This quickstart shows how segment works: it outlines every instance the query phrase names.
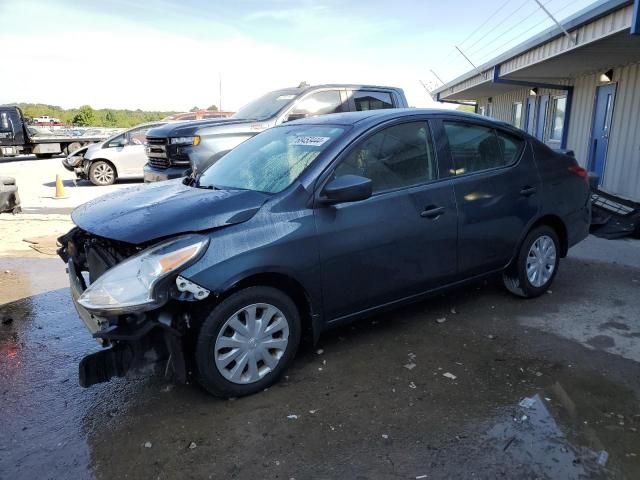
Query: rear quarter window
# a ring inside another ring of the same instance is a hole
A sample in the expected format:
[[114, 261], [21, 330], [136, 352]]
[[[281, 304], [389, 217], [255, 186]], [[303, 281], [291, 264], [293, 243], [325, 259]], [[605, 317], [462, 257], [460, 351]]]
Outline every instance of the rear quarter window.
[[389, 109], [394, 107], [390, 92], [381, 92], [373, 91], [359, 90], [353, 92], [353, 97], [355, 104], [356, 111], [374, 110], [381, 109]]
[[449, 146], [454, 167], [453, 174], [459, 175], [508, 166], [516, 162], [519, 157], [524, 145], [524, 141], [515, 136], [488, 126], [456, 121], [444, 121], [443, 125]]

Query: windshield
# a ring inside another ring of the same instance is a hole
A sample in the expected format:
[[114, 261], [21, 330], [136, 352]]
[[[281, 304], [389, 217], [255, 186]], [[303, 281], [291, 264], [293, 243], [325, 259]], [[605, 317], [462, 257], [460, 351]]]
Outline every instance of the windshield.
[[242, 143], [211, 166], [200, 177], [198, 186], [202, 188], [232, 188], [274, 193], [280, 192], [290, 185], [318, 156], [344, 132], [344, 127], [299, 125], [269, 129]]
[[232, 117], [235, 118], [245, 119], [264, 120], [270, 118], [280, 111], [284, 107], [295, 99], [300, 93], [290, 90], [279, 90], [267, 94], [249, 103], [238, 110]]

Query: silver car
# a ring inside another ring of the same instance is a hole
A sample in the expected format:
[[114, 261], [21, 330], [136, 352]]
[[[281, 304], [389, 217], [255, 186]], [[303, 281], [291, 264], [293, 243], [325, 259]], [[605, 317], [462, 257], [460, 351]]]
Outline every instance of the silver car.
[[168, 122], [155, 122], [142, 124], [111, 137], [104, 141], [93, 144], [70, 153], [62, 162], [67, 170], [74, 171], [78, 179], [89, 179], [95, 186], [112, 185], [117, 179], [143, 179], [143, 167], [147, 161], [145, 149], [145, 138], [148, 130], [165, 124]]

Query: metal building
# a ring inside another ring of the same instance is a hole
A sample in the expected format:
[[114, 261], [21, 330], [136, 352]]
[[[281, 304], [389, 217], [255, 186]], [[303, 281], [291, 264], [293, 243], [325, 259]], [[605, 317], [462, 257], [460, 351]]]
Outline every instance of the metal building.
[[573, 150], [580, 164], [600, 176], [600, 186], [606, 192], [640, 202], [640, 0], [602, 0], [562, 22], [561, 27], [553, 27], [481, 66], [440, 87], [432, 93], [437, 101], [475, 103], [477, 113], [506, 121], [534, 135], [552, 147]]

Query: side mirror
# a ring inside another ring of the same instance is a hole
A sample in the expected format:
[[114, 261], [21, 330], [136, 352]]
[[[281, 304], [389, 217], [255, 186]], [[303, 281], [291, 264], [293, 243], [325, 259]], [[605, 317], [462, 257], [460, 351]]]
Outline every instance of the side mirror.
[[301, 119], [309, 117], [309, 114], [300, 112], [296, 113], [291, 113], [285, 118], [285, 122], [287, 122]]
[[329, 182], [325, 187], [322, 193], [324, 203], [329, 204], [333, 204], [347, 202], [353, 202], [368, 199], [372, 194], [372, 181], [367, 178], [355, 175], [344, 175], [336, 178]]

